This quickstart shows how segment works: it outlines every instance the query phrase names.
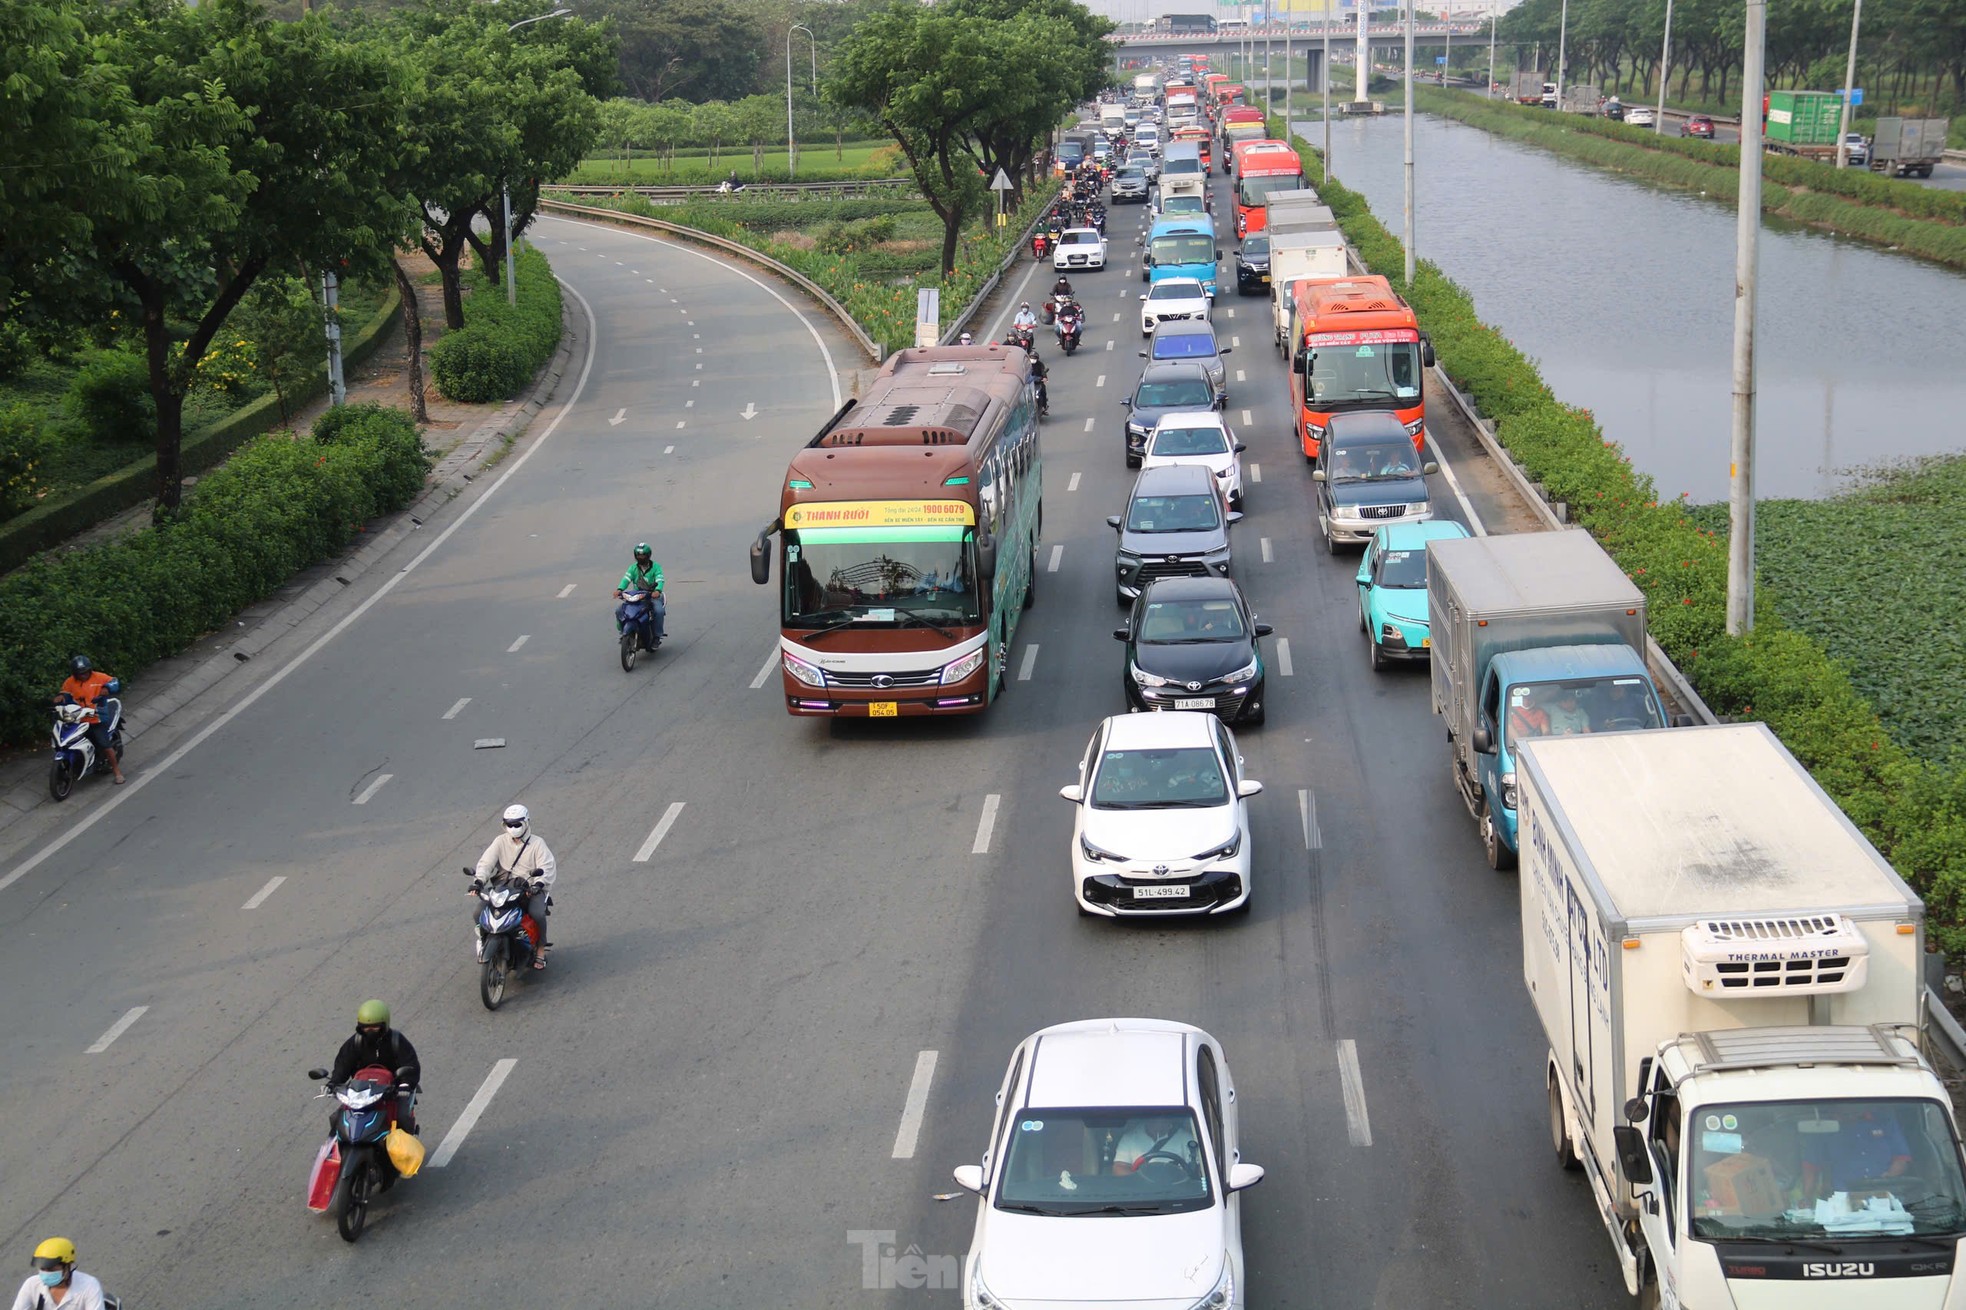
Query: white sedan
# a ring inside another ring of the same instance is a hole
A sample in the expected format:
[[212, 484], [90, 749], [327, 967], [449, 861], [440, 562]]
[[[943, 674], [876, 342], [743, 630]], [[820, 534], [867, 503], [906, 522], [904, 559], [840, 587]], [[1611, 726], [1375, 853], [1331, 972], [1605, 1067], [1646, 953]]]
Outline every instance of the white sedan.
[[1190, 708], [1177, 698], [1169, 712], [1108, 717], [1095, 732], [1079, 765], [1079, 781], [1060, 790], [1076, 807], [1070, 862], [1073, 894], [1082, 915], [1110, 917], [1222, 914], [1247, 909], [1250, 895], [1251, 843], [1246, 800], [1262, 791], [1262, 783], [1243, 777], [1243, 760], [1231, 731], [1212, 713], [1213, 698], [1203, 698]]
[[1655, 110], [1641, 106], [1627, 110], [1623, 121], [1629, 126], [1642, 127], [1652, 127], [1656, 126]]
[[1142, 469], [1169, 464], [1199, 464], [1209, 468], [1230, 510], [1243, 509], [1244, 487], [1240, 454], [1247, 449], [1217, 411], [1179, 411], [1162, 415], [1146, 440], [1142, 462]]
[[1194, 278], [1169, 277], [1153, 282], [1148, 292], [1141, 293], [1141, 330], [1143, 336], [1150, 336], [1160, 321], [1205, 320], [1209, 318], [1212, 303], [1202, 282]]
[[1103, 269], [1106, 258], [1106, 239], [1096, 228], [1068, 228], [1061, 233], [1054, 255], [1054, 267], [1059, 270], [1076, 269]]
[[1017, 1047], [996, 1100], [995, 1123], [981, 1163], [954, 1169], [956, 1183], [979, 1197], [971, 1247], [963, 1271], [964, 1310], [1014, 1310], [1082, 1305], [1091, 1310], [1231, 1310], [1247, 1305], [1238, 1194], [1263, 1179], [1264, 1169], [1240, 1161], [1236, 1091], [1219, 1042], [1201, 1028], [1159, 1019], [1111, 1018], [1059, 1024], [1030, 1035]]

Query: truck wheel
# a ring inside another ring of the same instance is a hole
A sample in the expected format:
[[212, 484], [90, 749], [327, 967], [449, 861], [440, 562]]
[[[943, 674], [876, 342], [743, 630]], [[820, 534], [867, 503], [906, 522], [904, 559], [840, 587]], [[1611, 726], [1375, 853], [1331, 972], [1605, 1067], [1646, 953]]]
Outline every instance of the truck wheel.
[[1552, 1076], [1548, 1080], [1549, 1123], [1552, 1143], [1559, 1166], [1566, 1171], [1579, 1170], [1581, 1164], [1570, 1143], [1564, 1120], [1561, 1092], [1555, 1080]]
[[1516, 866], [1516, 853], [1510, 850], [1500, 838], [1498, 825], [1491, 809], [1484, 807], [1481, 823], [1481, 834], [1489, 867], [1494, 870], [1505, 871]]
[[1642, 1284], [1636, 1303], [1638, 1310], [1659, 1310], [1662, 1303], [1661, 1288], [1656, 1276], [1651, 1276]]

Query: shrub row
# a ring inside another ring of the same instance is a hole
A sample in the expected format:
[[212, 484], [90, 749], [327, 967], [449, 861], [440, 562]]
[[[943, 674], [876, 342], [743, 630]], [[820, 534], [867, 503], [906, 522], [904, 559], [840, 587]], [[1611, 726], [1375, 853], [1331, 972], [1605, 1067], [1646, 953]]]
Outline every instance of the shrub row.
[[[157, 488], [153, 453], [66, 495], [51, 498], [0, 525], [0, 575], [21, 565], [34, 555], [154, 496]], [[277, 425], [281, 418], [279, 397], [268, 393], [220, 420], [184, 437], [180, 454], [185, 475], [196, 475], [221, 463], [247, 440]], [[371, 356], [393, 325], [401, 305], [395, 290], [388, 290], [377, 313], [344, 344], [344, 363], [354, 365]], [[327, 390], [325, 363], [303, 388], [287, 397], [289, 406], [306, 403]], [[4, 481], [8, 447], [4, 425], [0, 425], [0, 481]]]
[[[771, 239], [768, 229], [789, 225], [765, 217], [742, 221], [733, 217], [762, 204], [780, 206], [783, 202], [752, 202], [749, 206], [706, 200], [679, 206], [655, 206], [633, 194], [604, 198], [582, 197], [580, 203], [680, 224], [746, 245], [798, 271], [831, 294], [875, 342], [891, 349], [913, 343], [918, 285], [938, 285], [943, 322], [948, 323], [976, 296], [1019, 239], [1028, 219], [1056, 195], [1057, 181], [1049, 180], [1027, 191], [1023, 202], [1000, 230], [973, 226], [960, 236], [955, 270], [946, 280], [884, 278], [854, 254], [802, 249]], [[828, 209], [827, 218], [867, 217], [926, 210], [925, 200], [898, 205], [890, 200], [841, 201], [838, 215]], [[812, 223], [817, 206], [812, 201], [797, 204], [804, 224]], [[862, 206], [884, 206], [870, 212]]]
[[507, 304], [507, 290], [475, 269], [466, 271], [465, 327], [441, 337], [429, 353], [432, 377], [444, 396], [463, 403], [482, 403], [510, 398], [526, 385], [557, 349], [562, 335], [562, 294], [545, 255], [529, 245], [516, 253], [517, 303]]
[[339, 429], [328, 442], [307, 441], [282, 433], [260, 436], [199, 483], [176, 514], [151, 528], [72, 552], [43, 555], [0, 581], [0, 742], [28, 743], [45, 730], [44, 711], [70, 655], [86, 651], [99, 665], [131, 682], [146, 665], [180, 651], [278, 587], [299, 570], [344, 549], [370, 517], [407, 505], [422, 488], [430, 464], [415, 426], [401, 412], [369, 407], [338, 419]]
[[[1407, 295], [1430, 335], [1442, 367], [1496, 425], [1500, 444], [1593, 533], [1647, 595], [1651, 633], [1717, 714], [1765, 721], [1927, 902], [1933, 940], [1950, 953], [1966, 952], [1966, 767], [1915, 758], [1886, 735], [1875, 710], [1854, 689], [1847, 666], [1831, 659], [1819, 644], [1784, 624], [1762, 589], [1753, 634], [1738, 638], [1725, 635], [1726, 547], [1719, 531], [1699, 526], [1681, 501], [1660, 502], [1652, 482], [1605, 436], [1590, 412], [1558, 401], [1532, 361], [1494, 328], [1478, 320], [1470, 296], [1429, 261], [1418, 261], [1413, 285], [1404, 285], [1402, 244], [1371, 212], [1363, 197], [1334, 180], [1318, 187], [1360, 259]], [[1322, 177], [1322, 155], [1298, 138], [1307, 178]]]

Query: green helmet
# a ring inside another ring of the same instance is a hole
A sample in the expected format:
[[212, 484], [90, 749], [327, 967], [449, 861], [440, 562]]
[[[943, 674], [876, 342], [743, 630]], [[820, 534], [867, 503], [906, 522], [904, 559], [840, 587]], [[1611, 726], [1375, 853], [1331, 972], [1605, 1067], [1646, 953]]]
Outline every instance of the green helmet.
[[645, 566], [652, 561], [652, 549], [648, 543], [640, 543], [634, 548], [633, 555], [637, 563]]
[[386, 1003], [377, 999], [371, 999], [363, 1002], [357, 1010], [357, 1027], [377, 1025], [388, 1026], [390, 1022], [390, 1010]]

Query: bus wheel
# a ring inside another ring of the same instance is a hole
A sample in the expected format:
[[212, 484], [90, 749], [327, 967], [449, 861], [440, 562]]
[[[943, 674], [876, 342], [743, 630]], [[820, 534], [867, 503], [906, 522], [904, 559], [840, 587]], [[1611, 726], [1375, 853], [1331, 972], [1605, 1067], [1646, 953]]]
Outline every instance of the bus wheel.
[[1034, 605], [1035, 597], [1035, 584], [1037, 569], [1037, 546], [1035, 537], [1031, 541], [1030, 554], [1030, 563], [1026, 591], [1023, 601], [1023, 607], [1028, 610]]

